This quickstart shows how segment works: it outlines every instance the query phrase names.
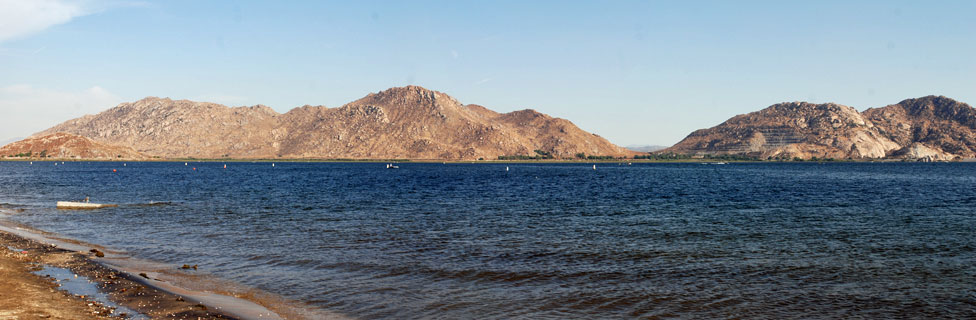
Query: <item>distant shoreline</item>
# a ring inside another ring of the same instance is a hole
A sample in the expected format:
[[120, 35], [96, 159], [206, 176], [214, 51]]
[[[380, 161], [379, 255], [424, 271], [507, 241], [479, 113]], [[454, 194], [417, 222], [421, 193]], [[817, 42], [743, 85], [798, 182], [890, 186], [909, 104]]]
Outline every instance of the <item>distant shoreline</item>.
[[[712, 159], [620, 159], [609, 160], [603, 159], [573, 160], [551, 159], [527, 160], [449, 160], [427, 159], [218, 159], [195, 159], [189, 158], [167, 159], [160, 158], [152, 159], [80, 159], [76, 158], [64, 159], [52, 158], [34, 159], [0, 158], [0, 162], [123, 162], [144, 163], [149, 162], [222, 163], [243, 163], [247, 162], [258, 163], [437, 163], [460, 164], [501, 164], [524, 163], [577, 163], [581, 164], [606, 163], [713, 163], [717, 162], [736, 163], [827, 163], [831, 162], [842, 163], [898, 162], [913, 163], [922, 161], [899, 159], [843, 159], [821, 160], [740, 160]], [[949, 163], [954, 162], [976, 162], [976, 158], [946, 161], [932, 161]]]

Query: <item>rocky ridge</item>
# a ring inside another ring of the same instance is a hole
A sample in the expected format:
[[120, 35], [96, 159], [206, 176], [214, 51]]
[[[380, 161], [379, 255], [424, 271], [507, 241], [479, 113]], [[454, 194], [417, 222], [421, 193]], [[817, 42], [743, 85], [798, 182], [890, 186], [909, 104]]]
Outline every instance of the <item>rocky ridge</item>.
[[130, 148], [114, 146], [96, 142], [89, 138], [67, 133], [56, 133], [33, 137], [8, 144], [0, 148], [0, 156], [8, 158], [42, 158], [65, 159], [97, 159], [104, 160], [117, 159], [140, 160], [150, 158]]
[[576, 154], [626, 156], [634, 154], [596, 135], [583, 131], [567, 120], [551, 117], [533, 110], [524, 110], [501, 114], [478, 105], [466, 105], [443, 93], [415, 86], [407, 86], [373, 93], [337, 108], [306, 105], [281, 114], [265, 106], [239, 107], [230, 108], [219, 104], [151, 97], [134, 102], [121, 104], [101, 113], [70, 120], [35, 135], [65, 132], [87, 137], [98, 142], [113, 145], [130, 146], [143, 154], [168, 158], [192, 157], [199, 158], [262, 158], [433, 159], [456, 160], [493, 159], [503, 155], [534, 155], [536, 150], [550, 153], [557, 158], [571, 158]]
[[908, 99], [893, 105], [858, 112], [852, 107], [832, 103], [816, 104], [802, 102], [780, 103], [756, 112], [736, 116], [712, 128], [697, 130], [672, 147], [658, 152], [700, 155], [740, 155], [762, 159], [793, 158], [877, 159], [882, 158], [896, 158], [941, 161], [976, 157], [976, 109], [968, 105], [945, 97], [928, 96], [915, 99]]

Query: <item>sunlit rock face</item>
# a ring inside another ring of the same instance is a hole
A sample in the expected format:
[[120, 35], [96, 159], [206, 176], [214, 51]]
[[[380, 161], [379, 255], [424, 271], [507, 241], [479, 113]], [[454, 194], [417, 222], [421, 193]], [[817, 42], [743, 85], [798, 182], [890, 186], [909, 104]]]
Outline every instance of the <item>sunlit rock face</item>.
[[59, 132], [45, 135], [31, 137], [26, 139], [8, 144], [0, 148], [0, 157], [68, 159], [97, 159], [101, 160], [116, 159], [131, 159], [140, 160], [148, 157], [128, 147], [115, 146], [96, 142], [88, 138], [72, 134]]
[[321, 158], [388, 159], [392, 158], [470, 160], [481, 158], [494, 159], [501, 155], [535, 155], [537, 149], [559, 158], [573, 157], [578, 153], [597, 155], [628, 156], [635, 153], [619, 147], [596, 135], [583, 131], [567, 120], [554, 118], [530, 109], [501, 114], [477, 105], [465, 105], [443, 93], [415, 86], [407, 86], [374, 93], [337, 108], [307, 105], [279, 114], [267, 106], [231, 107], [211, 103], [150, 97], [134, 102], [121, 104], [104, 112], [71, 120], [37, 134], [41, 135], [57, 132], [68, 132], [113, 145], [129, 146], [144, 154], [170, 158], [185, 157], [208, 158]]
[[948, 160], [973, 157], [976, 144], [973, 133], [976, 128], [976, 113], [972, 107], [948, 98], [930, 96], [917, 99], [910, 99], [883, 108], [869, 109], [861, 113], [850, 107], [833, 103], [819, 104], [796, 102], [777, 104], [756, 112], [736, 116], [717, 126], [696, 131], [671, 148], [661, 151], [688, 154], [733, 154], [762, 158], [833, 158], [838, 159], [899, 158], [933, 160]]

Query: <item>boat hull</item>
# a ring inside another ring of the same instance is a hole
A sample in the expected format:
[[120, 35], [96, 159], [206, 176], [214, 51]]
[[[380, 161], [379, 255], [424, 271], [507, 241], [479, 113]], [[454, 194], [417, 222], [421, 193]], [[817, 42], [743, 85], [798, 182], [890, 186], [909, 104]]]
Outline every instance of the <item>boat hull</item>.
[[117, 205], [111, 204], [104, 204], [81, 202], [58, 201], [56, 204], [57, 209], [98, 209], [112, 207], [117, 207]]

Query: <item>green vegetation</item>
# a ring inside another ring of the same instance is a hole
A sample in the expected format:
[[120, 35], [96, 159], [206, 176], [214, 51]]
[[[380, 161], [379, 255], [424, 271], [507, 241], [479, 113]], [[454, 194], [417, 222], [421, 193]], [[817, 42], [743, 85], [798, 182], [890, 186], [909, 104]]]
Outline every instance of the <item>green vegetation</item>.
[[664, 161], [687, 160], [715, 160], [738, 161], [758, 161], [760, 158], [742, 155], [732, 155], [728, 154], [720, 155], [713, 155], [709, 154], [698, 156], [693, 156], [688, 154], [668, 153], [657, 154], [650, 153], [642, 155], [637, 155], [633, 156], [633, 159], [638, 160], [653, 160]]
[[702, 159], [711, 160], [736, 161], [757, 161], [761, 160], [755, 156], [737, 155], [725, 154], [723, 155], [705, 155]]
[[691, 155], [671, 153], [667, 153], [657, 154], [649, 153], [642, 155], [637, 155], [633, 156], [633, 159], [638, 160], [685, 160], [692, 159]]
[[649, 153], [648, 154], [636, 155], [632, 159], [639, 160], [673, 161], [692, 160], [701, 160], [706, 161], [710, 160], [729, 161], [761, 161], [760, 157], [754, 156], [727, 154], [717, 155], [707, 154], [699, 156], [693, 156], [688, 154], [666, 153], [657, 154]]
[[506, 155], [498, 156], [498, 160], [541, 160], [554, 159], [551, 153], [541, 150], [534, 150], [535, 155], [531, 156], [527, 155]]
[[36, 154], [31, 151], [29, 151], [25, 153], [21, 153], [10, 155], [5, 156], [5, 157], [16, 158], [31, 158], [35, 157], [44, 158], [49, 158], [52, 156], [48, 155], [47, 150], [44, 150], [39, 153]]
[[[534, 150], [535, 155], [506, 155], [498, 156], [497, 160], [507, 161], [518, 160], [557, 160], [550, 152], [539, 150]], [[582, 160], [611, 160], [626, 159], [624, 158], [619, 158], [612, 156], [586, 155], [585, 153], [575, 153], [575, 159]], [[573, 158], [562, 158], [558, 160], [573, 160]]]
[[534, 150], [534, 151], [536, 154], [544, 159], [553, 159], [553, 157], [550, 152], [548, 152], [540, 150]]
[[524, 155], [501, 155], [503, 156], [498, 156], [497, 160], [537, 160], [552, 159], [552, 157], [547, 157], [539, 155], [534, 156]]

